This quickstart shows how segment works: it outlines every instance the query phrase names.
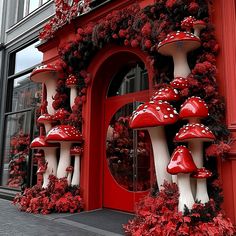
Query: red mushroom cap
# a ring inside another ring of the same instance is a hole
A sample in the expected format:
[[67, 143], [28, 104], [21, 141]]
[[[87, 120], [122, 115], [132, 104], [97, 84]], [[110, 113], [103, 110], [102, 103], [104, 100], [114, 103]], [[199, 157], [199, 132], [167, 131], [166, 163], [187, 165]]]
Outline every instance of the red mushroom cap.
[[187, 78], [179, 77], [175, 77], [173, 81], [170, 82], [170, 84], [173, 88], [182, 90], [183, 89], [188, 88], [189, 84], [189, 83]]
[[71, 75], [67, 78], [66, 82], [66, 86], [69, 87], [76, 87], [78, 83], [78, 79], [75, 77], [77, 76]]
[[176, 48], [177, 47], [181, 45], [181, 50], [187, 53], [188, 52], [200, 47], [201, 43], [200, 39], [198, 37], [191, 33], [187, 32], [182, 32], [176, 31], [178, 32], [174, 32], [168, 35], [167, 36], [163, 41], [158, 44], [158, 52], [163, 55], [168, 56], [172, 56], [172, 53], [175, 52]]
[[66, 119], [68, 117], [69, 117], [70, 114], [67, 110], [63, 108], [59, 108], [54, 115], [53, 118], [54, 121]]
[[78, 146], [75, 146], [71, 148], [70, 153], [72, 155], [81, 155], [83, 151], [83, 148], [82, 148]]
[[179, 94], [177, 90], [172, 88], [173, 87], [167, 86], [169, 87], [161, 88], [156, 92], [155, 93], [153, 97], [150, 99], [153, 101], [159, 101], [159, 100], [171, 102], [172, 101], [178, 101], [180, 98]]
[[181, 173], [191, 173], [197, 170], [197, 168], [194, 162], [191, 154], [189, 150], [184, 146], [178, 146], [174, 151], [171, 157], [171, 159], [167, 167], [167, 172], [172, 175], [175, 175]]
[[193, 23], [193, 28], [197, 28], [202, 29], [206, 28], [206, 23], [202, 20], [195, 20]]
[[158, 102], [151, 101], [146, 103], [139, 106], [133, 113], [130, 119], [130, 127], [133, 129], [145, 128], [150, 127], [161, 126], [175, 123], [178, 119], [178, 114], [176, 110], [167, 102], [158, 101]]
[[190, 31], [191, 29], [192, 27], [193, 29], [193, 25], [196, 20], [194, 17], [190, 16], [186, 17], [185, 16], [184, 20], [181, 21], [181, 28], [184, 30]]
[[56, 66], [51, 64], [47, 64], [49, 65], [42, 65], [35, 68], [32, 72], [30, 76], [30, 79], [34, 82], [40, 83], [44, 83], [48, 78], [50, 76], [56, 75], [57, 72], [58, 74], [58, 70]]
[[204, 100], [203, 100], [199, 97], [193, 97], [195, 96], [188, 98], [181, 106], [179, 113], [180, 118], [185, 119], [192, 118], [190, 117], [199, 118], [204, 118], [208, 116], [209, 115], [208, 111], [208, 107]]
[[30, 147], [32, 149], [42, 149], [46, 147], [57, 147], [57, 145], [46, 142], [45, 137], [46, 136], [41, 136], [36, 138], [31, 142]]
[[68, 166], [66, 169], [67, 172], [72, 172], [74, 168], [72, 167], [74, 166]]
[[206, 167], [202, 167], [202, 168], [197, 169], [197, 171], [193, 172], [191, 175], [192, 178], [197, 178], [199, 179], [208, 178], [212, 176], [212, 172], [206, 169], [204, 168]]
[[44, 113], [46, 114], [42, 114], [37, 120], [38, 123], [43, 124], [47, 122], [52, 122], [53, 120], [53, 116], [49, 115], [51, 114]]
[[174, 139], [175, 142], [186, 142], [195, 139], [200, 139], [203, 141], [211, 141], [215, 140], [215, 138], [214, 134], [209, 130], [210, 129], [202, 124], [195, 123], [197, 124], [188, 124], [182, 127], [176, 135]]
[[75, 126], [65, 125], [60, 125], [53, 127], [48, 133], [46, 137], [46, 141], [51, 143], [62, 142], [60, 141], [67, 142], [82, 142], [83, 140], [82, 136], [79, 130], [74, 127]]

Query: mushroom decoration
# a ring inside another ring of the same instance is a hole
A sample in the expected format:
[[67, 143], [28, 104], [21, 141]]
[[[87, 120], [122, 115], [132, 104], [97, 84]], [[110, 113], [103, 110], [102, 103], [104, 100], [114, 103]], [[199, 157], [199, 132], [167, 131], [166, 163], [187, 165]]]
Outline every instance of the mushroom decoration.
[[166, 171], [166, 167], [169, 162], [170, 157], [167, 144], [164, 130], [163, 126], [168, 125], [175, 123], [178, 119], [178, 114], [176, 110], [167, 102], [157, 101], [158, 102], [151, 101], [146, 103], [139, 106], [133, 113], [130, 119], [130, 127], [133, 129], [147, 129], [149, 133], [151, 139], [153, 150], [154, 156], [155, 170], [159, 189], [160, 189], [165, 180], [171, 182], [171, 177]]
[[47, 65], [43, 65], [35, 68], [32, 72], [30, 76], [30, 78], [33, 82], [45, 84], [46, 88], [46, 98], [48, 106], [47, 107], [48, 113], [51, 115], [53, 115], [55, 111], [52, 105], [53, 103], [53, 97], [55, 96], [56, 92], [57, 83], [58, 71], [56, 67], [56, 66], [49, 64]]
[[181, 21], [181, 27], [182, 29], [188, 31], [186, 32], [191, 32], [191, 30], [193, 27], [194, 22], [196, 21], [194, 17], [190, 16], [186, 17], [185, 16], [184, 20]]
[[170, 82], [170, 84], [173, 88], [181, 90], [187, 88], [188, 88], [189, 84], [188, 80], [187, 78], [179, 77], [175, 77], [173, 81]]
[[47, 168], [45, 174], [44, 172], [44, 176], [43, 187], [46, 188], [49, 182], [49, 175], [52, 174], [56, 175], [57, 165], [56, 150], [58, 147], [57, 145], [53, 144], [51, 144], [45, 141], [45, 137], [43, 136], [41, 136], [36, 138], [31, 142], [30, 147], [32, 149], [40, 149], [44, 151], [45, 157], [45, 161], [47, 164]]
[[59, 178], [66, 177], [67, 173], [66, 172], [66, 168], [70, 166], [71, 159], [70, 156], [70, 152], [71, 144], [74, 143], [81, 143], [83, 139], [81, 133], [74, 126], [66, 125], [60, 125], [53, 127], [48, 133], [46, 137], [46, 141], [50, 143], [60, 143], [61, 146], [60, 151], [60, 157], [57, 172], [57, 177]]
[[174, 139], [175, 142], [188, 142], [189, 144], [189, 148], [192, 154], [195, 163], [198, 168], [202, 167], [203, 165], [202, 146], [203, 142], [209, 142], [214, 140], [215, 138], [214, 134], [210, 131], [208, 127], [207, 127], [202, 124], [195, 123], [193, 124], [188, 124], [183, 126], [176, 135]]
[[67, 178], [68, 186], [72, 185], [71, 184], [71, 181], [73, 169], [74, 169], [73, 166], [70, 166], [66, 168], [66, 171], [68, 175], [67, 174]]
[[[195, 127], [199, 129], [204, 128], [199, 132], [202, 132], [202, 134], [207, 133], [209, 132], [211, 139], [209, 140], [213, 139], [214, 141], [214, 136], [207, 127], [206, 130], [203, 125], [199, 127], [200, 119], [207, 117], [209, 115], [208, 110], [207, 104], [199, 97], [193, 97], [195, 96], [188, 98], [181, 106], [181, 108], [179, 112], [179, 115], [181, 119], [188, 119], [190, 124], [192, 124], [197, 123]], [[195, 137], [194, 141], [190, 141], [189, 144], [189, 149], [191, 150], [195, 163], [199, 169], [200, 168], [203, 167], [203, 142]], [[190, 125], [192, 126], [187, 127], [188, 130], [194, 126]], [[184, 128], [183, 131], [185, 130]]]
[[72, 180], [71, 184], [72, 186], [77, 185], [81, 184], [80, 183], [80, 158], [82, 154], [83, 150], [81, 147], [77, 146], [76, 146], [71, 149], [71, 155], [75, 157], [74, 162], [74, 171]]
[[53, 118], [54, 121], [60, 121], [61, 124], [63, 124], [65, 119], [66, 119], [68, 118], [70, 114], [67, 110], [63, 108], [59, 108], [54, 115]]
[[178, 146], [174, 151], [171, 157], [171, 159], [167, 167], [167, 171], [172, 175], [177, 175], [178, 177], [179, 199], [178, 210], [184, 212], [184, 208], [185, 204], [189, 209], [191, 209], [194, 203], [194, 199], [191, 191], [190, 178], [190, 173], [191, 173], [197, 170], [197, 168], [188, 149], [184, 146]]
[[38, 169], [36, 174], [38, 175], [37, 180], [38, 178], [38, 184], [42, 185], [43, 188], [45, 188], [45, 186], [43, 186], [43, 184], [45, 181], [46, 180], [42, 181], [42, 175], [43, 177], [46, 172], [47, 168], [47, 164], [44, 165], [41, 165]]
[[181, 77], [186, 78], [190, 73], [191, 72], [187, 61], [187, 53], [200, 47], [201, 43], [200, 39], [193, 34], [188, 32], [184, 32], [176, 31], [178, 32], [173, 32], [167, 35], [167, 37], [162, 41], [158, 44], [158, 49], [157, 49], [160, 54], [167, 56], [171, 56], [173, 57], [174, 65], [174, 77]]
[[158, 101], [160, 100], [169, 102], [176, 101], [180, 100], [180, 96], [177, 90], [172, 88], [173, 87], [168, 86], [168, 87], [161, 88], [156, 92], [155, 93], [153, 97], [150, 99], [153, 101]]
[[43, 124], [45, 128], [45, 132], [47, 133], [52, 127], [53, 117], [51, 115], [44, 113], [46, 114], [42, 114], [37, 120], [37, 121], [39, 124]]
[[198, 38], [200, 35], [200, 33], [202, 29], [206, 28], [206, 23], [202, 20], [197, 20], [193, 22], [194, 36], [195, 34]]
[[72, 110], [73, 104], [74, 106], [74, 101], [77, 96], [77, 89], [78, 79], [75, 77], [77, 76], [71, 75], [70, 74], [66, 81], [66, 87], [70, 88], [70, 106]]
[[207, 190], [206, 178], [208, 178], [212, 176], [212, 173], [208, 170], [203, 167], [198, 169], [197, 170], [197, 171], [191, 174], [192, 179], [193, 178], [196, 178], [197, 180], [196, 198], [194, 198], [204, 204], [205, 203], [209, 201], [209, 198]]

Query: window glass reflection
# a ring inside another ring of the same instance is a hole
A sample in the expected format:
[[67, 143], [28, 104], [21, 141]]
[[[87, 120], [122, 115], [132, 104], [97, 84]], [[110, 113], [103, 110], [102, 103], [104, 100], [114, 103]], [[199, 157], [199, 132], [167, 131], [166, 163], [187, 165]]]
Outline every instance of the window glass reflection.
[[34, 10], [39, 7], [39, 0], [30, 0], [29, 3], [29, 13], [33, 11]]
[[12, 96], [12, 112], [17, 111], [37, 106], [40, 102], [41, 98], [41, 84], [32, 82], [29, 78], [30, 73], [26, 75], [22, 76], [15, 79], [14, 80], [14, 85]]
[[25, 181], [27, 170], [27, 161], [29, 154], [30, 135], [31, 121], [31, 112], [22, 112], [24, 113], [19, 113], [7, 116], [6, 122], [5, 139], [4, 157], [3, 180], [2, 185], [5, 186], [15, 188], [19, 188]]
[[132, 68], [128, 67], [129, 68], [124, 68], [113, 78], [109, 88], [107, 96], [110, 97], [114, 96], [118, 96], [130, 93], [132, 93], [148, 89], [148, 75], [146, 69], [143, 68], [143, 66], [137, 65], [136, 66]]
[[35, 43], [17, 52], [15, 56], [15, 71], [13, 72], [17, 73], [33, 66], [40, 63], [42, 61], [43, 57], [43, 53], [40, 52], [35, 46], [38, 42]]
[[111, 173], [114, 178], [119, 185], [126, 189], [130, 191], [142, 191], [146, 190], [150, 188], [150, 176], [151, 178], [150, 169], [150, 165], [151, 145], [149, 136], [146, 131], [133, 131], [129, 126], [129, 118], [133, 110], [133, 104], [127, 104], [117, 111], [113, 117], [108, 128], [107, 135], [107, 143], [106, 152], [108, 165]]

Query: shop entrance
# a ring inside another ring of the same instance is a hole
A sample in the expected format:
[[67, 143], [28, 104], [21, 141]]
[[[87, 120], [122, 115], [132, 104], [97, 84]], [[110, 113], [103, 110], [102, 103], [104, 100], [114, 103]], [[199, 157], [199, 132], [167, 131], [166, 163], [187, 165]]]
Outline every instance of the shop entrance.
[[116, 74], [111, 81], [108, 91], [105, 103], [105, 128], [106, 138], [103, 165], [104, 172], [103, 179], [103, 206], [105, 207], [124, 211], [133, 212], [135, 208], [135, 203], [149, 191], [153, 177], [152, 158], [151, 144], [148, 133], [145, 131], [135, 131], [129, 128], [129, 118], [136, 107], [142, 103], [148, 101], [149, 97], [148, 88], [148, 79], [147, 72], [142, 64], [135, 63], [131, 66], [122, 69], [122, 72]]

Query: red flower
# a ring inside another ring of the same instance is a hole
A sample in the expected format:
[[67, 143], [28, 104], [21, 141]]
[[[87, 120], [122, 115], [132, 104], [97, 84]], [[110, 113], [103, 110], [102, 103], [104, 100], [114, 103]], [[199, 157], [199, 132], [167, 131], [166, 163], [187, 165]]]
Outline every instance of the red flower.
[[135, 39], [131, 41], [131, 46], [134, 47], [138, 47], [139, 43], [136, 39]]
[[148, 23], [145, 23], [141, 30], [142, 35], [145, 36], [150, 36], [151, 35], [152, 29], [150, 22], [146, 22]]
[[196, 14], [199, 8], [199, 7], [198, 3], [194, 2], [191, 2], [188, 7], [188, 10], [190, 14]]
[[166, 5], [167, 8], [172, 8], [176, 2], [176, 0], [167, 0]]

